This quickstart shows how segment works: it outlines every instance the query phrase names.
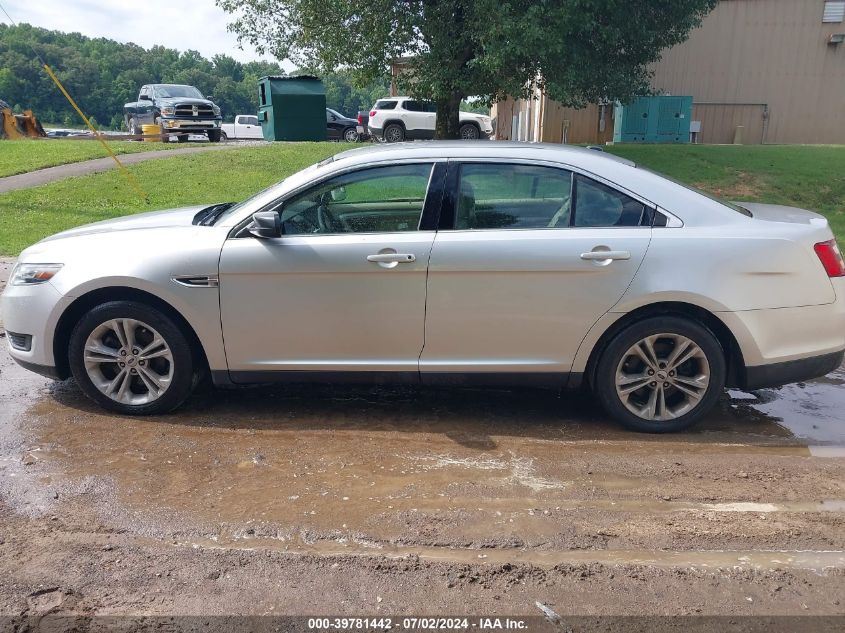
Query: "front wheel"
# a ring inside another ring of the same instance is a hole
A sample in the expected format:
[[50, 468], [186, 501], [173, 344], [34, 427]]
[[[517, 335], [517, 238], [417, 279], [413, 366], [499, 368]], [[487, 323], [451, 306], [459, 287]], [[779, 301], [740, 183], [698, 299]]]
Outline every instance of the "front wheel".
[[478, 140], [480, 137], [480, 133], [479, 128], [472, 124], [468, 123], [460, 126], [459, 130], [460, 138], [463, 140]]
[[206, 133], [210, 142], [215, 143], [220, 142], [222, 133], [221, 130], [210, 130]]
[[121, 414], [146, 415], [167, 412], [178, 406], [191, 394], [195, 371], [192, 352], [187, 338], [180, 328], [167, 316], [153, 307], [133, 301], [114, 301], [97, 306], [84, 315], [72, 332], [68, 352], [71, 372], [84, 393], [103, 407]]
[[604, 351], [598, 364], [595, 383], [596, 393], [609, 414], [628, 428], [639, 431], [659, 433], [680, 431], [691, 426], [714, 407], [725, 385], [726, 365], [724, 353], [720, 344], [713, 334], [701, 324], [683, 318], [666, 316], [650, 318], [634, 324], [615, 336]]

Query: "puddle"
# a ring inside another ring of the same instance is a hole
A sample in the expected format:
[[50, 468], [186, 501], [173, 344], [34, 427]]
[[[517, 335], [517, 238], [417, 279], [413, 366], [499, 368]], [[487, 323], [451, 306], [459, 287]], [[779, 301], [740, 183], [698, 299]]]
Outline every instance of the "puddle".
[[320, 541], [308, 544], [301, 541], [287, 542], [270, 539], [243, 539], [224, 543], [207, 540], [195, 540], [188, 542], [178, 542], [175, 546], [209, 549], [273, 550], [302, 555], [402, 558], [410, 557], [439, 562], [498, 565], [509, 564], [528, 564], [547, 567], [596, 563], [611, 566], [649, 566], [669, 568], [692, 568], [707, 569], [748, 568], [760, 570], [799, 569], [822, 573], [845, 568], [845, 551], [769, 551], [761, 550], [727, 551], [581, 550], [554, 551], [493, 548], [477, 549], [463, 548], [406, 546], [387, 544], [362, 544], [351, 541]]
[[841, 446], [845, 445], [845, 368], [841, 368], [824, 377], [811, 381], [789, 385], [776, 389], [766, 389], [750, 394], [743, 392], [732, 392], [732, 406], [738, 409], [741, 415], [747, 407], [770, 419], [787, 430], [793, 437], [815, 443], [835, 444]]

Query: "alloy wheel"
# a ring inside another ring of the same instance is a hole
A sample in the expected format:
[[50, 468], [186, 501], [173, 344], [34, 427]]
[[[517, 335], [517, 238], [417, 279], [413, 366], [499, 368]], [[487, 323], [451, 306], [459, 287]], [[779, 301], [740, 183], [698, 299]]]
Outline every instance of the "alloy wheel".
[[678, 334], [663, 333], [646, 337], [631, 346], [621, 359], [616, 369], [615, 382], [617, 396], [626, 408], [640, 418], [656, 422], [673, 420], [695, 409], [707, 392], [711, 375], [710, 363], [701, 347], [691, 339]]
[[466, 125], [460, 130], [460, 135], [463, 140], [475, 140], [479, 138], [479, 134], [476, 128], [472, 125]]
[[84, 365], [88, 376], [95, 387], [113, 401], [130, 405], [145, 405], [159, 399], [167, 390], [173, 380], [174, 366], [173, 353], [164, 338], [153, 328], [142, 321], [126, 318], [108, 320], [95, 328], [87, 338], [84, 349]]
[[397, 126], [390, 126], [387, 131], [387, 141], [392, 143], [397, 142], [401, 142], [403, 139], [402, 129]]

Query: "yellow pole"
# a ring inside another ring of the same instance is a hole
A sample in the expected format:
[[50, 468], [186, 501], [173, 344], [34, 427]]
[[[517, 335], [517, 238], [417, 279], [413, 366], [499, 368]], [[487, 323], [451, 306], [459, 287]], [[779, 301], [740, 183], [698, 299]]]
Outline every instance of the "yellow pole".
[[118, 158], [105, 141], [102, 134], [96, 130], [61, 83], [48, 64], [44, 63], [43, 67], [49, 76], [68, 100], [87, 126], [113, 159], [134, 188], [144, 199], [147, 204], [149, 204], [149, 197], [135, 177]]

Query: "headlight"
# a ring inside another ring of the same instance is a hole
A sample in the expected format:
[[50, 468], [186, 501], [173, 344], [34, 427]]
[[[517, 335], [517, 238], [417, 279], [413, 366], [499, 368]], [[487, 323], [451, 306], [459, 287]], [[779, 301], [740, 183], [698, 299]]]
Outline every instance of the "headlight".
[[213, 105], [213, 110], [214, 114], [218, 116], [221, 114], [221, 110], [219, 106], [215, 105]]
[[12, 274], [11, 279], [11, 285], [17, 286], [41, 284], [53, 278], [59, 271], [64, 264], [28, 264], [24, 263], [17, 265]]
[[168, 106], [161, 108], [161, 114], [165, 116], [173, 116], [175, 113], [175, 107], [171, 106]]

